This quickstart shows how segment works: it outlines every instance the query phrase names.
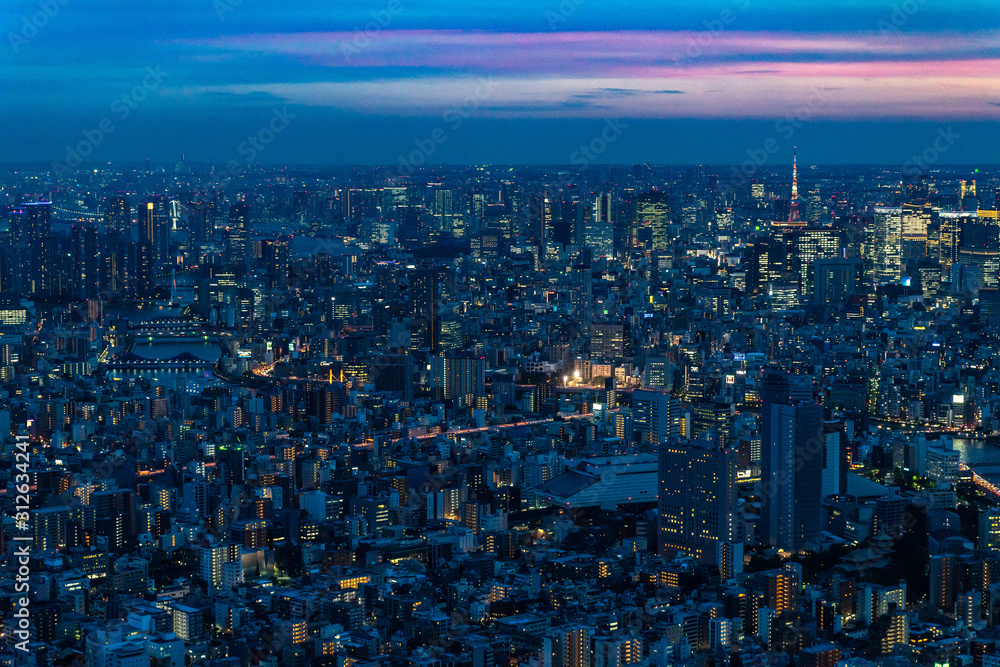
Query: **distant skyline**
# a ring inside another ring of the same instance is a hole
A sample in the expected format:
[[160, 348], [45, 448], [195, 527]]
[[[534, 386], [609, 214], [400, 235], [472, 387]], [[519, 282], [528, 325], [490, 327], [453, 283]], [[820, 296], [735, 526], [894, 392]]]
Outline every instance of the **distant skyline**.
[[[144, 0], [141, 6], [121, 0], [18, 0], [9, 3], [0, 55], [0, 95], [11, 102], [0, 107], [0, 162], [63, 161], [76, 146], [89, 149], [86, 160], [177, 160], [183, 152], [191, 161], [311, 164], [418, 164], [535, 163], [738, 163], [766, 153], [765, 164], [788, 163], [795, 143], [804, 164], [903, 163], [931, 148], [943, 128], [954, 140], [935, 154], [933, 165], [992, 163], [1000, 152], [1000, 7], [988, 0], [837, 0], [818, 6], [785, 0], [714, 0], [676, 5], [640, 0], [625, 7], [596, 0], [466, 2], [391, 0], [334, 5], [318, 0], [277, 3], [270, 0]], [[287, 121], [276, 133], [266, 130], [276, 111]]]

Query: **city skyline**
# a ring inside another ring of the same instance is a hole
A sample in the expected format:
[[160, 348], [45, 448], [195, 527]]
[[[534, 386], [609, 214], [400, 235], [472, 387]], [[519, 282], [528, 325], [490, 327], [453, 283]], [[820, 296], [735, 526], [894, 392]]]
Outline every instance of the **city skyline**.
[[[493, 4], [482, 10], [442, 1], [415, 9], [402, 0], [330, 8], [310, 1], [289, 9], [264, 0], [217, 0], [213, 2], [147, 3], [140, 14], [119, 2], [15, 2], [7, 30], [0, 91], [20, 101], [0, 111], [7, 136], [0, 162], [59, 161], [90, 134], [93, 161], [174, 161], [181, 153], [196, 161], [224, 163], [234, 157], [242, 141], [267, 127], [274, 112], [284, 113], [288, 122], [252, 161], [270, 164], [395, 164], [438, 131], [427, 164], [565, 164], [612, 119], [626, 126], [592, 163], [738, 164], [770, 138], [779, 144], [770, 156], [776, 163], [790, 162], [793, 143], [815, 164], [900, 163], [929, 146], [943, 127], [962, 137], [939, 156], [939, 165], [990, 162], [1000, 146], [996, 131], [1000, 108], [995, 10], [985, 1], [838, 2], [804, 9], [783, 1], [726, 0], [664, 10], [649, 2], [622, 9], [592, 0]], [[108, 43], [101, 34], [111, 24], [123, 37]]]

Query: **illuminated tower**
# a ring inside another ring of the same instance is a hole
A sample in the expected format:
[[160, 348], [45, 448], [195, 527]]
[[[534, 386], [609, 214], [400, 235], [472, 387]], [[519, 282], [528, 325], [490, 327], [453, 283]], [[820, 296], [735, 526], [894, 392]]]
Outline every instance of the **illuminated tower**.
[[793, 148], [793, 175], [791, 197], [788, 222], [789, 226], [796, 226], [800, 224], [800, 218], [797, 181], [797, 148]]

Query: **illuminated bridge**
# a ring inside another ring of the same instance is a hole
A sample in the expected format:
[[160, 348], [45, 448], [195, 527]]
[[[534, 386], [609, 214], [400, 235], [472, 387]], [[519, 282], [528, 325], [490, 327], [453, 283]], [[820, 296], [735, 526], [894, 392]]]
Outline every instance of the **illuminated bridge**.
[[1000, 448], [967, 462], [968, 467], [973, 469], [978, 473], [984, 475], [1000, 475]]

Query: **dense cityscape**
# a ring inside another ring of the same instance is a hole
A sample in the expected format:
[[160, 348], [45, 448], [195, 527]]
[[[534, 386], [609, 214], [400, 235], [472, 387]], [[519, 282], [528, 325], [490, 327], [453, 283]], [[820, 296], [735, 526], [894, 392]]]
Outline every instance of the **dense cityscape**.
[[3, 664], [116, 666], [561, 667], [1000, 665], [1000, 368], [1000, 177], [992, 167], [821, 166], [802, 153], [792, 164], [400, 167], [253, 166], [234, 173], [205, 163], [96, 163], [62, 171], [26, 164], [0, 169], [0, 430], [3, 434]]

